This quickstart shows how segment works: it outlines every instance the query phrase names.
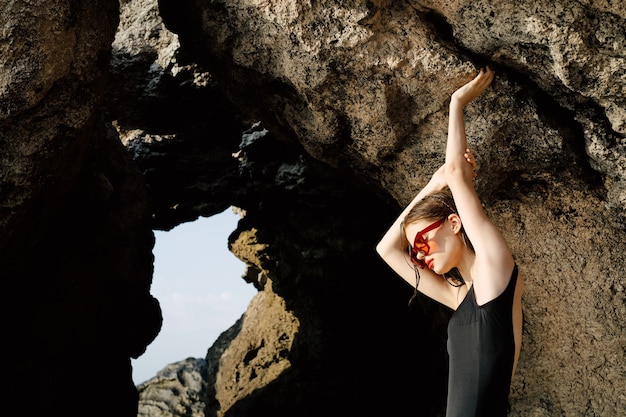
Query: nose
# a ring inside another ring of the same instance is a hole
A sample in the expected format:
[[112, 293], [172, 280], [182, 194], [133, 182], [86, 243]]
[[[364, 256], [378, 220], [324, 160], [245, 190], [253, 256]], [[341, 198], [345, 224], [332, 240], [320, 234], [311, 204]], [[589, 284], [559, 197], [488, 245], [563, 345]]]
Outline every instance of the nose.
[[418, 251], [417, 255], [417, 259], [420, 260], [421, 260], [425, 259], [426, 255], [427, 254], [423, 251]]

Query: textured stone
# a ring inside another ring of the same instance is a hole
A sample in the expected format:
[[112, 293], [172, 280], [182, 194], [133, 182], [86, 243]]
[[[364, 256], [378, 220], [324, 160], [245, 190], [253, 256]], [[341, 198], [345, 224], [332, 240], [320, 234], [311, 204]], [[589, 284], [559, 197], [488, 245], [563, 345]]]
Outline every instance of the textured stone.
[[29, 1], [0, 1], [0, 26], [3, 30], [0, 42], [0, 278], [2, 293], [15, 301], [3, 304], [5, 353], [10, 360], [4, 398], [29, 415], [54, 415], [135, 416], [137, 412], [137, 392], [130, 373], [130, 358], [139, 356], [159, 331], [161, 319], [158, 303], [149, 293], [152, 270], [151, 250], [153, 243], [145, 184], [139, 171], [113, 130], [108, 127], [101, 110], [112, 43], [118, 22], [117, 1], [70, 2], [53, 0]]
[[[516, 415], [584, 415], [619, 414], [626, 398], [613, 387], [623, 385], [624, 297], [619, 281], [624, 269], [624, 184], [625, 176], [624, 128], [626, 52], [624, 48], [624, 8], [615, 2], [595, 3], [545, 2], [526, 4], [502, 2], [493, 5], [466, 1], [440, 2], [295, 2], [285, 1], [262, 2], [244, 1], [184, 2], [161, 1], [166, 25], [178, 34], [182, 49], [198, 56], [211, 56], [206, 65], [233, 102], [256, 115], [273, 134], [297, 138], [309, 155], [334, 167], [340, 175], [349, 176], [393, 196], [399, 207], [409, 201], [443, 159], [449, 94], [471, 76], [476, 66], [490, 63], [497, 71], [496, 81], [483, 97], [467, 109], [468, 133], [480, 166], [477, 187], [489, 214], [505, 232], [526, 280], [524, 344], [518, 373], [513, 381], [512, 412]], [[606, 352], [608, 359], [592, 359], [588, 352]], [[185, 15], [202, 15], [201, 23]]]
[[168, 365], [158, 372], [156, 376], [137, 386], [140, 397], [137, 417], [204, 417], [204, 403], [202, 399], [207, 388], [206, 362], [204, 359], [188, 358], [187, 359]]

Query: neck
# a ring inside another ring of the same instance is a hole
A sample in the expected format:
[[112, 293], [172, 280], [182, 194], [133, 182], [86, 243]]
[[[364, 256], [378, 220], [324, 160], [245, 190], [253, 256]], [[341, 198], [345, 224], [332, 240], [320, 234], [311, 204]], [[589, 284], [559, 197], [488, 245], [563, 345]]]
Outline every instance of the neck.
[[472, 284], [473, 280], [472, 271], [475, 261], [475, 254], [469, 250], [470, 249], [465, 248], [457, 266], [460, 273], [468, 287]]

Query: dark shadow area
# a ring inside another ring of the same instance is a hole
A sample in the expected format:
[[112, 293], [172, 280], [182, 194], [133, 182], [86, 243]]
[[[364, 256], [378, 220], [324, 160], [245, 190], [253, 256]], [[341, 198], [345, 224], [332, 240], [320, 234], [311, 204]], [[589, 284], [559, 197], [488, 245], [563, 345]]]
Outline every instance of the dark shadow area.
[[[239, 226], [240, 231], [256, 228], [259, 242], [269, 244], [267, 254], [274, 266], [272, 278], [274, 292], [284, 298], [288, 308], [300, 321], [300, 329], [288, 357], [293, 366], [269, 385], [240, 401], [226, 411], [226, 416], [253, 415], [302, 416], [375, 414], [401, 416], [419, 415], [438, 416], [443, 408], [447, 381], [447, 355], [445, 349], [445, 330], [449, 311], [423, 297], [412, 311], [406, 306], [413, 290], [380, 260], [374, 249], [376, 242], [398, 213], [399, 208], [382, 201], [358, 183], [343, 179], [331, 168], [311, 159], [268, 134], [243, 149], [245, 162], [242, 172], [250, 181], [232, 204], [247, 211]], [[299, 166], [298, 174], [279, 184], [274, 180], [286, 166]], [[215, 400], [208, 399], [207, 417], [216, 415]]]

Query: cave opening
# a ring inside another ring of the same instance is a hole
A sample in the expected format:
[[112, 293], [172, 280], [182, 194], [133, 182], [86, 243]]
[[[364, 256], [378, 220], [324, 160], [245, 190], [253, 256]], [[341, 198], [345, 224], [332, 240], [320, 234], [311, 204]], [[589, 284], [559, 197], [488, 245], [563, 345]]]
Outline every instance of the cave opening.
[[227, 241], [229, 236], [236, 228], [239, 216], [230, 207], [221, 213], [208, 217], [202, 217], [195, 221], [182, 224], [169, 231], [155, 231], [154, 260], [154, 269], [151, 294], [158, 299], [162, 309], [163, 323], [160, 333], [140, 357], [132, 361], [134, 382], [138, 385], [152, 378], [167, 365], [190, 358], [205, 358], [207, 351], [222, 332], [231, 327], [245, 311], [250, 300], [257, 292], [253, 285], [245, 282], [241, 277], [245, 271], [245, 264], [229, 251]]

